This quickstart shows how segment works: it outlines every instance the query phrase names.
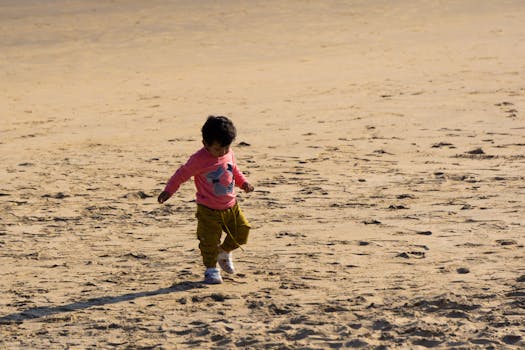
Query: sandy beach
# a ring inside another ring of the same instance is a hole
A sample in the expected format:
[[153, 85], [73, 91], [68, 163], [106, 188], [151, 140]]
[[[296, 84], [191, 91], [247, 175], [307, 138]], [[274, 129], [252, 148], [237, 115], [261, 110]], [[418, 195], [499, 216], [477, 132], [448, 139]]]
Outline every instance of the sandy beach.
[[[8, 0], [0, 2], [0, 215], [0, 349], [525, 349], [525, 1], [271, 1], [152, 1]], [[203, 269], [196, 236], [194, 185], [189, 181], [163, 206], [155, 200], [173, 172], [201, 147], [200, 127], [210, 114], [230, 116], [239, 134], [233, 145], [238, 164], [255, 188], [254, 192], [237, 197], [253, 227], [246, 247], [233, 253], [238, 273], [213, 286], [202, 284]]]

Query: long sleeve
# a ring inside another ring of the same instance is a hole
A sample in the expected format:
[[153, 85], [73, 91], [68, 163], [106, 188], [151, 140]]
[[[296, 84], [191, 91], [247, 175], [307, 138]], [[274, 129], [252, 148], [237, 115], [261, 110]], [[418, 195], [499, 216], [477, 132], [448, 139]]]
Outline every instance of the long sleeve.
[[247, 181], [247, 180], [244, 174], [241, 172], [236, 163], [234, 163], [233, 170], [233, 174], [235, 181], [236, 186], [237, 186], [240, 188], [244, 187], [243, 186]]
[[182, 165], [172, 176], [167, 183], [164, 190], [172, 195], [179, 189], [182, 184], [190, 179], [194, 175], [195, 169], [195, 157], [191, 157], [186, 164]]

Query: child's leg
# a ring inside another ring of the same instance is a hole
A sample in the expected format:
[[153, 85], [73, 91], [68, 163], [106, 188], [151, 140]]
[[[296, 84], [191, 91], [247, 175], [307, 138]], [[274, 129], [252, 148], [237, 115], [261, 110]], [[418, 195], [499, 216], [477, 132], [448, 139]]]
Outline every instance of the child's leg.
[[[226, 227], [224, 230], [231, 233], [226, 236], [221, 248], [225, 251], [229, 252], [237, 248], [241, 245], [243, 245], [247, 243], [249, 232], [251, 227], [249, 223], [245, 217], [239, 205], [237, 204], [229, 210], [223, 214], [224, 223]], [[233, 240], [230, 235], [231, 234], [233, 236]]]
[[198, 220], [197, 229], [197, 236], [200, 242], [199, 246], [204, 264], [207, 268], [216, 267], [217, 263], [218, 247], [222, 232], [222, 222], [220, 213], [198, 204], [196, 216]]

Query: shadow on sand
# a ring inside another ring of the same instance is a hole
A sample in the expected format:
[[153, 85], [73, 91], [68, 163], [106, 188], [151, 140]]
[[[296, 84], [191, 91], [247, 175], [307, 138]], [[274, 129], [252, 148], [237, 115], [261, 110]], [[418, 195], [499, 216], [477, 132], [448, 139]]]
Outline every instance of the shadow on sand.
[[199, 288], [205, 288], [202, 282], [182, 282], [169, 287], [151, 291], [124, 294], [119, 296], [111, 296], [94, 298], [58, 306], [46, 306], [33, 308], [17, 313], [15, 313], [0, 317], [0, 324], [20, 323], [26, 320], [35, 319], [62, 313], [71, 312], [96, 306], [111, 304], [138, 299], [138, 298], [154, 296], [186, 291]]

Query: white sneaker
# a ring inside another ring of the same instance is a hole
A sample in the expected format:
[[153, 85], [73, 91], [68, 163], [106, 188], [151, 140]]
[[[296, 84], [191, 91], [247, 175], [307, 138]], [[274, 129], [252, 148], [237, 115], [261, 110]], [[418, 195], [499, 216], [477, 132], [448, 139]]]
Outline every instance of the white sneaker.
[[218, 262], [221, 268], [226, 272], [230, 274], [234, 274], [235, 273], [235, 269], [232, 260], [232, 256], [231, 252], [227, 252], [221, 249], [219, 251], [218, 258]]
[[217, 268], [207, 268], [205, 272], [205, 274], [204, 283], [209, 284], [221, 284], [223, 281], [220, 272], [221, 271]]

